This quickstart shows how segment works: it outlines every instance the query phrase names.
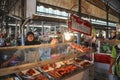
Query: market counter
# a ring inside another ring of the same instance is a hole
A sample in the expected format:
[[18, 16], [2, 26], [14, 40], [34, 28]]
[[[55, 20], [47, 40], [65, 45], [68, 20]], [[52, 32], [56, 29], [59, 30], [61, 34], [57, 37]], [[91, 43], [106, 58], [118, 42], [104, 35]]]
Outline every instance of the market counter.
[[79, 72], [76, 74], [66, 78], [65, 80], [94, 80], [94, 65], [90, 66], [89, 68], [85, 69], [84, 70]]
[[94, 61], [96, 62], [103, 63], [110, 64], [110, 54], [104, 53], [98, 53], [94, 54]]
[[95, 79], [100, 80], [113, 80], [113, 75], [109, 74], [108, 69], [109, 71], [110, 59], [110, 54], [104, 53], [98, 53], [94, 54], [94, 59], [95, 63], [94, 61], [95, 71]]

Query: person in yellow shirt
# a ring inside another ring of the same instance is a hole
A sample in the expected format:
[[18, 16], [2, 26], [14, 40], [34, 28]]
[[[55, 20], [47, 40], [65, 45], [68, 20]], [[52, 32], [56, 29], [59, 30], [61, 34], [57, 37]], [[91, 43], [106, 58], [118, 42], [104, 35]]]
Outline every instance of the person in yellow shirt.
[[120, 80], [120, 44], [116, 45], [118, 46], [113, 46], [112, 51], [111, 57], [111, 61], [109, 69], [109, 73], [112, 74], [113, 71], [112, 70], [113, 64], [114, 66], [114, 80]]

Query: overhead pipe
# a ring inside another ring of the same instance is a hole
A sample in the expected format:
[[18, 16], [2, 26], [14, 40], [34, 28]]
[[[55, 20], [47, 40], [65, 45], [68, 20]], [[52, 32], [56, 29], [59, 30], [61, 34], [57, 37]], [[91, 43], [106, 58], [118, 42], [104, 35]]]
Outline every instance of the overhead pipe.
[[24, 36], [24, 27], [27, 23], [28, 22], [32, 19], [29, 17], [27, 18], [26, 19], [22, 25], [21, 28], [22, 29], [21, 36], [21, 45], [24, 46], [25, 45]]
[[22, 20], [22, 18], [9, 14], [8, 15], [8, 16], [17, 20], [20, 21]]

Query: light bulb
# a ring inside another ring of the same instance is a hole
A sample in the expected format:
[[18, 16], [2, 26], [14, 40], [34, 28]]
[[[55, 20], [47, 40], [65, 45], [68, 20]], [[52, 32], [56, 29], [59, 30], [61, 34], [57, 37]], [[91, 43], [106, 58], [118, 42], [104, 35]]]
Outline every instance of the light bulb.
[[71, 38], [71, 36], [69, 32], [65, 33], [64, 32], [65, 38], [65, 40], [69, 41]]

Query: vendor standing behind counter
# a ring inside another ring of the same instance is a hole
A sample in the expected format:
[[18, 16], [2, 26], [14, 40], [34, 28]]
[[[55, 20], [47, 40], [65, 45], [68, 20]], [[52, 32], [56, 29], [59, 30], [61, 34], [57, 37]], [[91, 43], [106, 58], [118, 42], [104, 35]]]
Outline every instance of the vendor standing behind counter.
[[[3, 62], [1, 63], [3, 64], [0, 64], [1, 67], [6, 67], [13, 66], [17, 64], [21, 64], [35, 62], [40, 61], [42, 58], [44, 61], [43, 57], [46, 59], [50, 59], [51, 55], [50, 57], [50, 54], [56, 53], [57, 50], [54, 48], [56, 48], [56, 44], [58, 43], [57, 39], [53, 39], [51, 42], [51, 46], [52, 44], [51, 48], [49, 47], [45, 48], [47, 47], [39, 48], [40, 47], [36, 48], [29, 48], [21, 49], [13, 50], [13, 52], [11, 51], [8, 53], [9, 52], [5, 51], [2, 51], [4, 50], [0, 51], [0, 53], [5, 53], [6, 54], [7, 52], [9, 56], [9, 53], [10, 53], [13, 54], [13, 55]], [[30, 32], [27, 34], [26, 41], [25, 43], [28, 45], [30, 45], [34, 44], [34, 43], [33, 39], [34, 40], [32, 36], [34, 35]], [[18, 62], [16, 63], [11, 63], [13, 62]], [[35, 41], [35, 43], [39, 43], [37, 42]], [[33, 42], [31, 42], [32, 40]], [[27, 41], [28, 40], [30, 41]]]
[[41, 43], [35, 40], [34, 33], [32, 32], [28, 32], [27, 35], [25, 42], [25, 45], [34, 45], [41, 44]]
[[[29, 48], [29, 49], [22, 49], [22, 50], [20, 50], [19, 49], [14, 51], [14, 54], [13, 54], [14, 55], [9, 58], [8, 60], [6, 60], [4, 63], [1, 64], [1, 67], [6, 67], [6, 66], [9, 66], [10, 62], [12, 62], [12, 61], [16, 61], [16, 60], [19, 61], [20, 60], [20, 61], [23, 61], [24, 60], [25, 62], [34, 62], [34, 61], [38, 61], [38, 59], [36, 59], [36, 56], [39, 56], [38, 52], [39, 48]], [[41, 43], [35, 40], [34, 33], [33, 32], [29, 32], [27, 33], [26, 40], [25, 40], [25, 45], [37, 45], [37, 44], [40, 44]], [[1, 51], [1, 53], [4, 53], [4, 51]], [[29, 57], [28, 59], [26, 57]], [[28, 60], [28, 59], [31, 59], [31, 60]], [[30, 58], [30, 56], [32, 57]], [[7, 52], [8, 53], [8, 52]], [[4, 55], [4, 54], [3, 55]], [[8, 54], [9, 55], [9, 54]], [[32, 55], [32, 56], [31, 55]], [[24, 58], [23, 58], [24, 57]], [[1, 59], [2, 59], [2, 58]], [[35, 59], [36, 59], [36, 60]]]

